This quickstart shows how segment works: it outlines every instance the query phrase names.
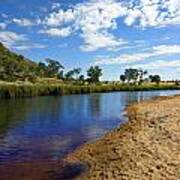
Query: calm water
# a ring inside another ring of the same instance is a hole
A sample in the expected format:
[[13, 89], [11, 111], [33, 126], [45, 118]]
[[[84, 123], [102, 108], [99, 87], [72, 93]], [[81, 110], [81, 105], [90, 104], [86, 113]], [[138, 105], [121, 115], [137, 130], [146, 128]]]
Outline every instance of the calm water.
[[118, 125], [124, 122], [125, 119], [123, 110], [129, 103], [136, 102], [156, 96], [162, 96], [167, 95], [180, 94], [180, 91], [150, 91], [148, 92], [126, 92], [104, 93], [85, 95], [74, 95], [59, 97], [40, 97], [23, 99], [9, 100], [0, 100], [0, 164], [1, 168], [9, 164], [35, 161], [42, 161], [48, 162], [57, 160], [73, 150], [80, 145], [88, 141], [93, 140], [101, 136]]

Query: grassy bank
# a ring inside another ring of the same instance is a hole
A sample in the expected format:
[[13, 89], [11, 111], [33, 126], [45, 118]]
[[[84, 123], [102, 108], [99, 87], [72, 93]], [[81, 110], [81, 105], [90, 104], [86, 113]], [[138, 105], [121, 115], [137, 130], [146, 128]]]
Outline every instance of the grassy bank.
[[0, 98], [14, 98], [23, 97], [44, 96], [53, 96], [71, 94], [81, 94], [90, 93], [103, 92], [124, 91], [138, 91], [145, 90], [143, 91], [154, 90], [175, 90], [180, 89], [180, 86], [176, 85], [168, 84], [154, 85], [156, 84], [149, 84], [138, 86], [134, 85], [120, 84], [102, 84], [94, 85], [96, 84], [86, 85], [81, 85], [61, 84], [30, 84], [4, 83], [0, 83]]

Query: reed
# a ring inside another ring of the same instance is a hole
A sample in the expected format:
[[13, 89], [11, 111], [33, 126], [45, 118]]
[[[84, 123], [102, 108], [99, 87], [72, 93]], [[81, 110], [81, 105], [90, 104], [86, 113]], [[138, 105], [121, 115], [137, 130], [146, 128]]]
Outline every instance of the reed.
[[0, 86], [0, 98], [16, 98], [23, 97], [44, 96], [58, 96], [70, 94], [75, 94], [96, 93], [104, 92], [123, 91], [140, 91], [161, 90], [176, 90], [180, 89], [180, 85], [166, 84], [162, 84], [158, 85], [154, 84], [146, 84], [138, 86], [139, 85], [119, 84], [98, 84], [82, 85], [62, 84], [27, 84], [7, 83], [1, 83]]

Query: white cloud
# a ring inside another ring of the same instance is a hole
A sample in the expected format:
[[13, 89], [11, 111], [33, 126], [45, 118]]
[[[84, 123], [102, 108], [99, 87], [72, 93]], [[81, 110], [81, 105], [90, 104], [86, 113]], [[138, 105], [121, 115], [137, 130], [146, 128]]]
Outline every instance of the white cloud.
[[106, 33], [98, 33], [92, 32], [94, 33], [87, 33], [86, 35], [86, 33], [81, 36], [85, 39], [85, 44], [80, 48], [84, 51], [94, 51], [100, 48], [107, 48], [108, 50], [112, 50], [117, 48], [118, 47], [127, 43], [125, 40], [121, 39], [117, 39], [112, 35], [108, 33], [104, 32]]
[[153, 47], [154, 53], [155, 54], [161, 55], [162, 54], [173, 54], [180, 53], [180, 45], [159, 45], [161, 46], [157, 46]]
[[145, 64], [137, 64], [132, 67], [138, 68], [153, 69], [168, 68], [178, 68], [179, 70], [180, 66], [180, 59], [178, 60], [168, 60], [170, 61], [164, 60], [160, 60], [153, 62], [149, 62]]
[[0, 22], [0, 30], [4, 30], [7, 26], [7, 24], [3, 22]]
[[70, 22], [73, 20], [74, 20], [75, 16], [74, 18], [74, 13], [72, 9], [69, 9], [65, 11], [62, 9], [58, 10], [57, 12], [55, 11], [48, 15], [43, 22], [43, 24], [47, 25], [48, 26], [57, 27], [65, 23]]
[[40, 33], [44, 33], [49, 35], [52, 36], [66, 37], [70, 35], [72, 33], [72, 29], [69, 27], [65, 28], [60, 28], [62, 29], [54, 28], [50, 28], [45, 30], [41, 30]]
[[59, 8], [61, 5], [60, 3], [53, 3], [51, 7], [52, 10]]
[[3, 17], [1, 18], [6, 18], [4, 19], [8, 18], [8, 15], [4, 13], [3, 13], [1, 14], [0, 15]]
[[28, 39], [25, 37], [25, 35], [14, 33], [16, 32], [6, 31], [0, 31], [0, 41], [4, 44], [9, 47], [13, 46], [15, 43], [25, 41]]
[[[128, 9], [126, 18], [125, 19], [125, 23], [129, 26], [134, 24], [138, 24], [139, 26], [144, 28], [150, 26], [163, 26], [167, 25], [180, 24], [180, 0], [133, 0], [131, 1], [131, 5], [132, 6], [128, 5]], [[132, 4], [136, 4], [137, 5], [132, 5]]]
[[41, 44], [36, 43], [32, 43], [28, 42], [28, 38], [25, 35], [16, 33], [15, 32], [7, 31], [0, 31], [0, 42], [1, 42], [6, 46], [9, 48], [12, 48], [18, 50], [26, 50], [36, 48], [46, 48], [46, 46]]
[[15, 18], [11, 21], [14, 23], [20, 26], [31, 26], [35, 24], [30, 20], [25, 18], [19, 19]]
[[117, 28], [117, 24], [116, 19], [121, 16], [125, 15], [125, 10], [122, 6], [122, 4], [114, 0], [107, 0], [103, 1], [92, 1], [88, 3], [81, 5], [77, 6], [76, 9], [80, 14], [80, 15], [76, 22], [76, 27], [82, 31], [81, 37], [83, 37], [85, 44], [80, 48], [86, 51], [93, 51], [97, 50], [101, 48], [105, 48], [109, 50], [112, 50], [126, 43], [125, 40], [117, 38], [111, 33], [110, 34], [109, 30], [113, 30]]
[[13, 48], [19, 50], [23, 50], [36, 49], [42, 49], [46, 48], [46, 46], [41, 44], [32, 43], [28, 44], [30, 43], [25, 43], [23, 44], [14, 46]]
[[180, 45], [162, 45], [158, 46], [155, 46], [151, 48], [147, 51], [138, 53], [127, 54], [123, 54], [119, 56], [115, 57], [99, 58], [96, 59], [95, 64], [99, 65], [102, 64], [124, 64], [135, 63], [141, 61], [142, 61], [149, 58], [161, 56], [168, 55], [176, 54], [180, 54]]
[[[78, 32], [80, 36], [83, 40], [84, 44], [79, 47], [84, 51], [95, 51], [102, 48], [106, 49], [111, 50], [117, 49], [125, 43], [124, 39], [116, 37], [112, 32], [118, 28], [118, 19], [122, 18], [125, 24], [129, 26], [138, 26], [142, 28], [152, 27], [160, 27], [168, 25], [175, 25], [180, 24], [180, 0], [131, 0], [127, 1], [109, 0], [90, 0], [75, 5], [66, 9], [61, 8], [61, 6], [58, 2], [52, 5], [52, 12], [39, 22], [45, 26], [43, 31], [50, 35], [60, 34], [56, 36], [65, 37], [71, 35], [75, 32]], [[64, 27], [71, 29], [71, 33], [66, 31], [65, 35], [61, 35]]]
[[65, 25], [69, 25], [73, 30], [71, 31], [76, 31], [80, 32], [80, 36], [84, 41], [84, 45], [80, 48], [85, 51], [93, 51], [97, 50], [101, 48], [106, 48], [112, 50], [120, 46], [126, 42], [122, 39], [116, 38], [112, 33], [108, 32], [117, 28], [117, 24], [116, 19], [126, 14], [126, 8], [121, 5], [123, 4], [114, 0], [103, 0], [105, 1], [97, 0], [99, 1], [92, 0], [88, 1], [90, 2], [80, 3], [73, 7], [66, 10], [61, 9], [53, 12], [47, 16], [43, 22], [47, 26], [60, 29]]

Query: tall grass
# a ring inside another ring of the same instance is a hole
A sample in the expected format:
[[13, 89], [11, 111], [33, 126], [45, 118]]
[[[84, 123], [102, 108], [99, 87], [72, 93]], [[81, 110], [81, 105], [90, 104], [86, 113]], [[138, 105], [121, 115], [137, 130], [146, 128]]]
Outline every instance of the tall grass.
[[179, 85], [166, 84], [158, 85], [152, 84], [148, 84], [137, 86], [138, 85], [116, 84], [100, 84], [96, 85], [94, 84], [90, 85], [86, 85], [58, 84], [11, 84], [1, 83], [0, 86], [0, 98], [14, 98], [23, 97], [44, 96], [54, 96], [70, 94], [78, 94], [103, 92], [122, 91], [139, 91], [144, 90], [142, 91], [157, 90], [175, 90], [180, 89]]

